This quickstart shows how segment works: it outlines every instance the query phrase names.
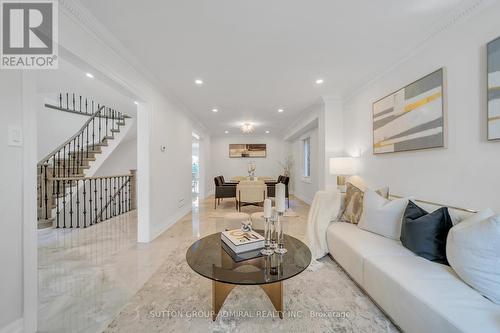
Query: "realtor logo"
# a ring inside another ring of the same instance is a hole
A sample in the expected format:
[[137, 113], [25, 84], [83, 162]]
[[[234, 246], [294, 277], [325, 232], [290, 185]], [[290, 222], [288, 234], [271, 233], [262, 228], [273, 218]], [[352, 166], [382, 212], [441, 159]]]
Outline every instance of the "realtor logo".
[[38, 0], [24, 1], [1, 0], [1, 7], [2, 28], [1, 39], [1, 57], [0, 68], [5, 69], [56, 69], [58, 64], [57, 43], [57, 4], [56, 0]]

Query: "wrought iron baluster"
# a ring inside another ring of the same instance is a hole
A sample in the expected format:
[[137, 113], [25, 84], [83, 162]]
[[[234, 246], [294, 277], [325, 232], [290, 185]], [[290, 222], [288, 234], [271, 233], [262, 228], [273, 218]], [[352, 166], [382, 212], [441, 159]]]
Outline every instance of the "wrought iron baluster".
[[89, 179], [89, 226], [93, 225], [92, 214], [92, 208], [93, 210], [92, 203], [93, 203], [92, 196], [92, 179]]
[[69, 106], [69, 95], [70, 94], [66, 93], [66, 109], [69, 110], [70, 109]]
[[60, 228], [60, 188], [61, 182], [62, 181], [58, 180], [56, 182], [55, 180], [56, 186], [56, 192], [57, 190], [56, 197], [56, 228]]
[[64, 157], [62, 161], [63, 165], [62, 167], [63, 171], [63, 175], [65, 178], [66, 174], [66, 167], [65, 169], [66, 163], [66, 144], [63, 148], [63, 157]]
[[47, 170], [47, 164], [44, 164], [44, 186], [44, 194], [45, 212], [45, 218], [47, 221], [48, 217], [48, 198], [47, 189], [48, 185]]
[[73, 111], [76, 111], [75, 104], [75, 93], [73, 93], [72, 97]]
[[118, 215], [117, 214], [116, 207], [117, 206], [116, 203], [116, 196], [115, 196], [117, 192], [117, 177], [114, 177], [113, 179], [114, 191], [113, 202], [114, 212], [114, 216]]
[[73, 228], [73, 186], [73, 182], [72, 180], [68, 180], [69, 189], [70, 201], [69, 213], [70, 215], [70, 228]]
[[[108, 178], [104, 179], [105, 185], [105, 199], [107, 202], [108, 194], [108, 179], [106, 179]], [[106, 220], [107, 220], [109, 216], [108, 213], [108, 206], [110, 206], [106, 204], [105, 208], [106, 212]]]
[[95, 118], [93, 118], [92, 121], [92, 147], [94, 151], [95, 149]]
[[66, 228], [66, 180], [63, 180], [62, 183], [62, 187], [63, 205], [63, 228]]
[[89, 128], [87, 124], [86, 129], [86, 156], [88, 159], [89, 155]]
[[87, 215], [86, 217], [87, 211], [86, 207], [87, 209], [86, 191], [86, 181], [84, 178], [83, 183], [83, 220], [84, 228], [86, 228], [87, 224], [86, 225], [86, 221]]
[[97, 223], [97, 221], [98, 215], [97, 217], [98, 212], [97, 191], [97, 179], [93, 179], [94, 183], [94, 223]]
[[82, 97], [80, 94], [79, 99], [79, 112], [82, 113]]
[[74, 138], [73, 141], [72, 164], [73, 170], [73, 174], [78, 174], [77, 162], [77, 155], [74, 154], [78, 151], [76, 149], [75, 151], [76, 145], [76, 138]]
[[80, 190], [79, 183], [80, 185], [80, 180], [76, 180], [76, 227], [79, 228], [80, 228], [80, 196], [79, 194]]
[[62, 93], [60, 93], [59, 96], [59, 108], [63, 109], [62, 108]]
[[99, 218], [101, 222], [102, 221], [103, 209], [103, 180], [104, 179], [100, 178], [100, 214]]
[[132, 207], [131, 204], [131, 178], [132, 177], [128, 176], [129, 179], [128, 184], [128, 205], [130, 211]]

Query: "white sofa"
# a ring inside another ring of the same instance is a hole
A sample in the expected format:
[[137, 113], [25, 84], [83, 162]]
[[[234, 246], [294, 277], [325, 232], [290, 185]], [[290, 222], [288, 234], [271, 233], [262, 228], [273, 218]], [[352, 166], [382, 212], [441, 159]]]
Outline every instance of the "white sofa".
[[[334, 221], [327, 229], [327, 243], [330, 254], [357, 283], [384, 311], [404, 332], [412, 333], [433, 332], [443, 333], [450, 332], [491, 333], [500, 332], [500, 306], [488, 300], [459, 279], [451, 267], [431, 262], [414, 254], [397, 241], [363, 230], [352, 224]], [[464, 214], [450, 210], [454, 223], [458, 223]], [[422, 205], [424, 209], [433, 210], [437, 208]]]

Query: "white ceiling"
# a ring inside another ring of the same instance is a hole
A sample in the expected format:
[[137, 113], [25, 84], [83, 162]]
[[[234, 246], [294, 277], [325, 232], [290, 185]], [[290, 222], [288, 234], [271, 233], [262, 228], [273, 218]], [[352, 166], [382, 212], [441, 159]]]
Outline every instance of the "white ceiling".
[[[82, 68], [83, 64], [76, 65], [65, 60], [61, 57], [59, 61], [59, 66], [58, 70], [50, 71], [36, 71], [38, 94], [57, 103], [58, 96], [61, 92], [64, 96], [67, 92], [71, 96], [74, 92], [76, 96], [80, 95], [84, 98], [95, 101], [95, 103], [103, 104], [128, 115], [135, 116], [137, 107], [134, 103], [134, 99], [127, 92], [118, 90], [117, 87], [107, 80], [104, 76], [89, 69], [88, 71]], [[85, 74], [91, 71], [95, 78], [88, 78]]]
[[[146, 1], [128, 0], [81, 0], [83, 4], [101, 21], [148, 70], [156, 75], [166, 90], [176, 95], [200, 120], [214, 134], [221, 134], [226, 130], [237, 132], [242, 121], [253, 121], [257, 128], [256, 135], [268, 130], [275, 134], [284, 130], [303, 109], [325, 95], [346, 95], [404, 56], [424, 39], [441, 19], [449, 14], [463, 0], [272, 0], [150, 0]], [[197, 86], [192, 82], [196, 78], [203, 78], [204, 86]], [[326, 81], [322, 86], [316, 86], [314, 80], [320, 77]], [[220, 109], [216, 115], [210, 111], [213, 107]], [[286, 110], [281, 114], [277, 112], [278, 107]]]

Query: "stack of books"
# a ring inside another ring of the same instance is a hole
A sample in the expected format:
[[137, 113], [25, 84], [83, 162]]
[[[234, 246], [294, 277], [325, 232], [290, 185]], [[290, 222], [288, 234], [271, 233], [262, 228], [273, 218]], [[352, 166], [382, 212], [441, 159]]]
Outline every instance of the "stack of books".
[[238, 254], [246, 252], [253, 251], [260, 249], [264, 247], [264, 237], [258, 233], [254, 231], [244, 231], [240, 229], [225, 231], [221, 233], [221, 238], [222, 242], [230, 248], [234, 253]]

